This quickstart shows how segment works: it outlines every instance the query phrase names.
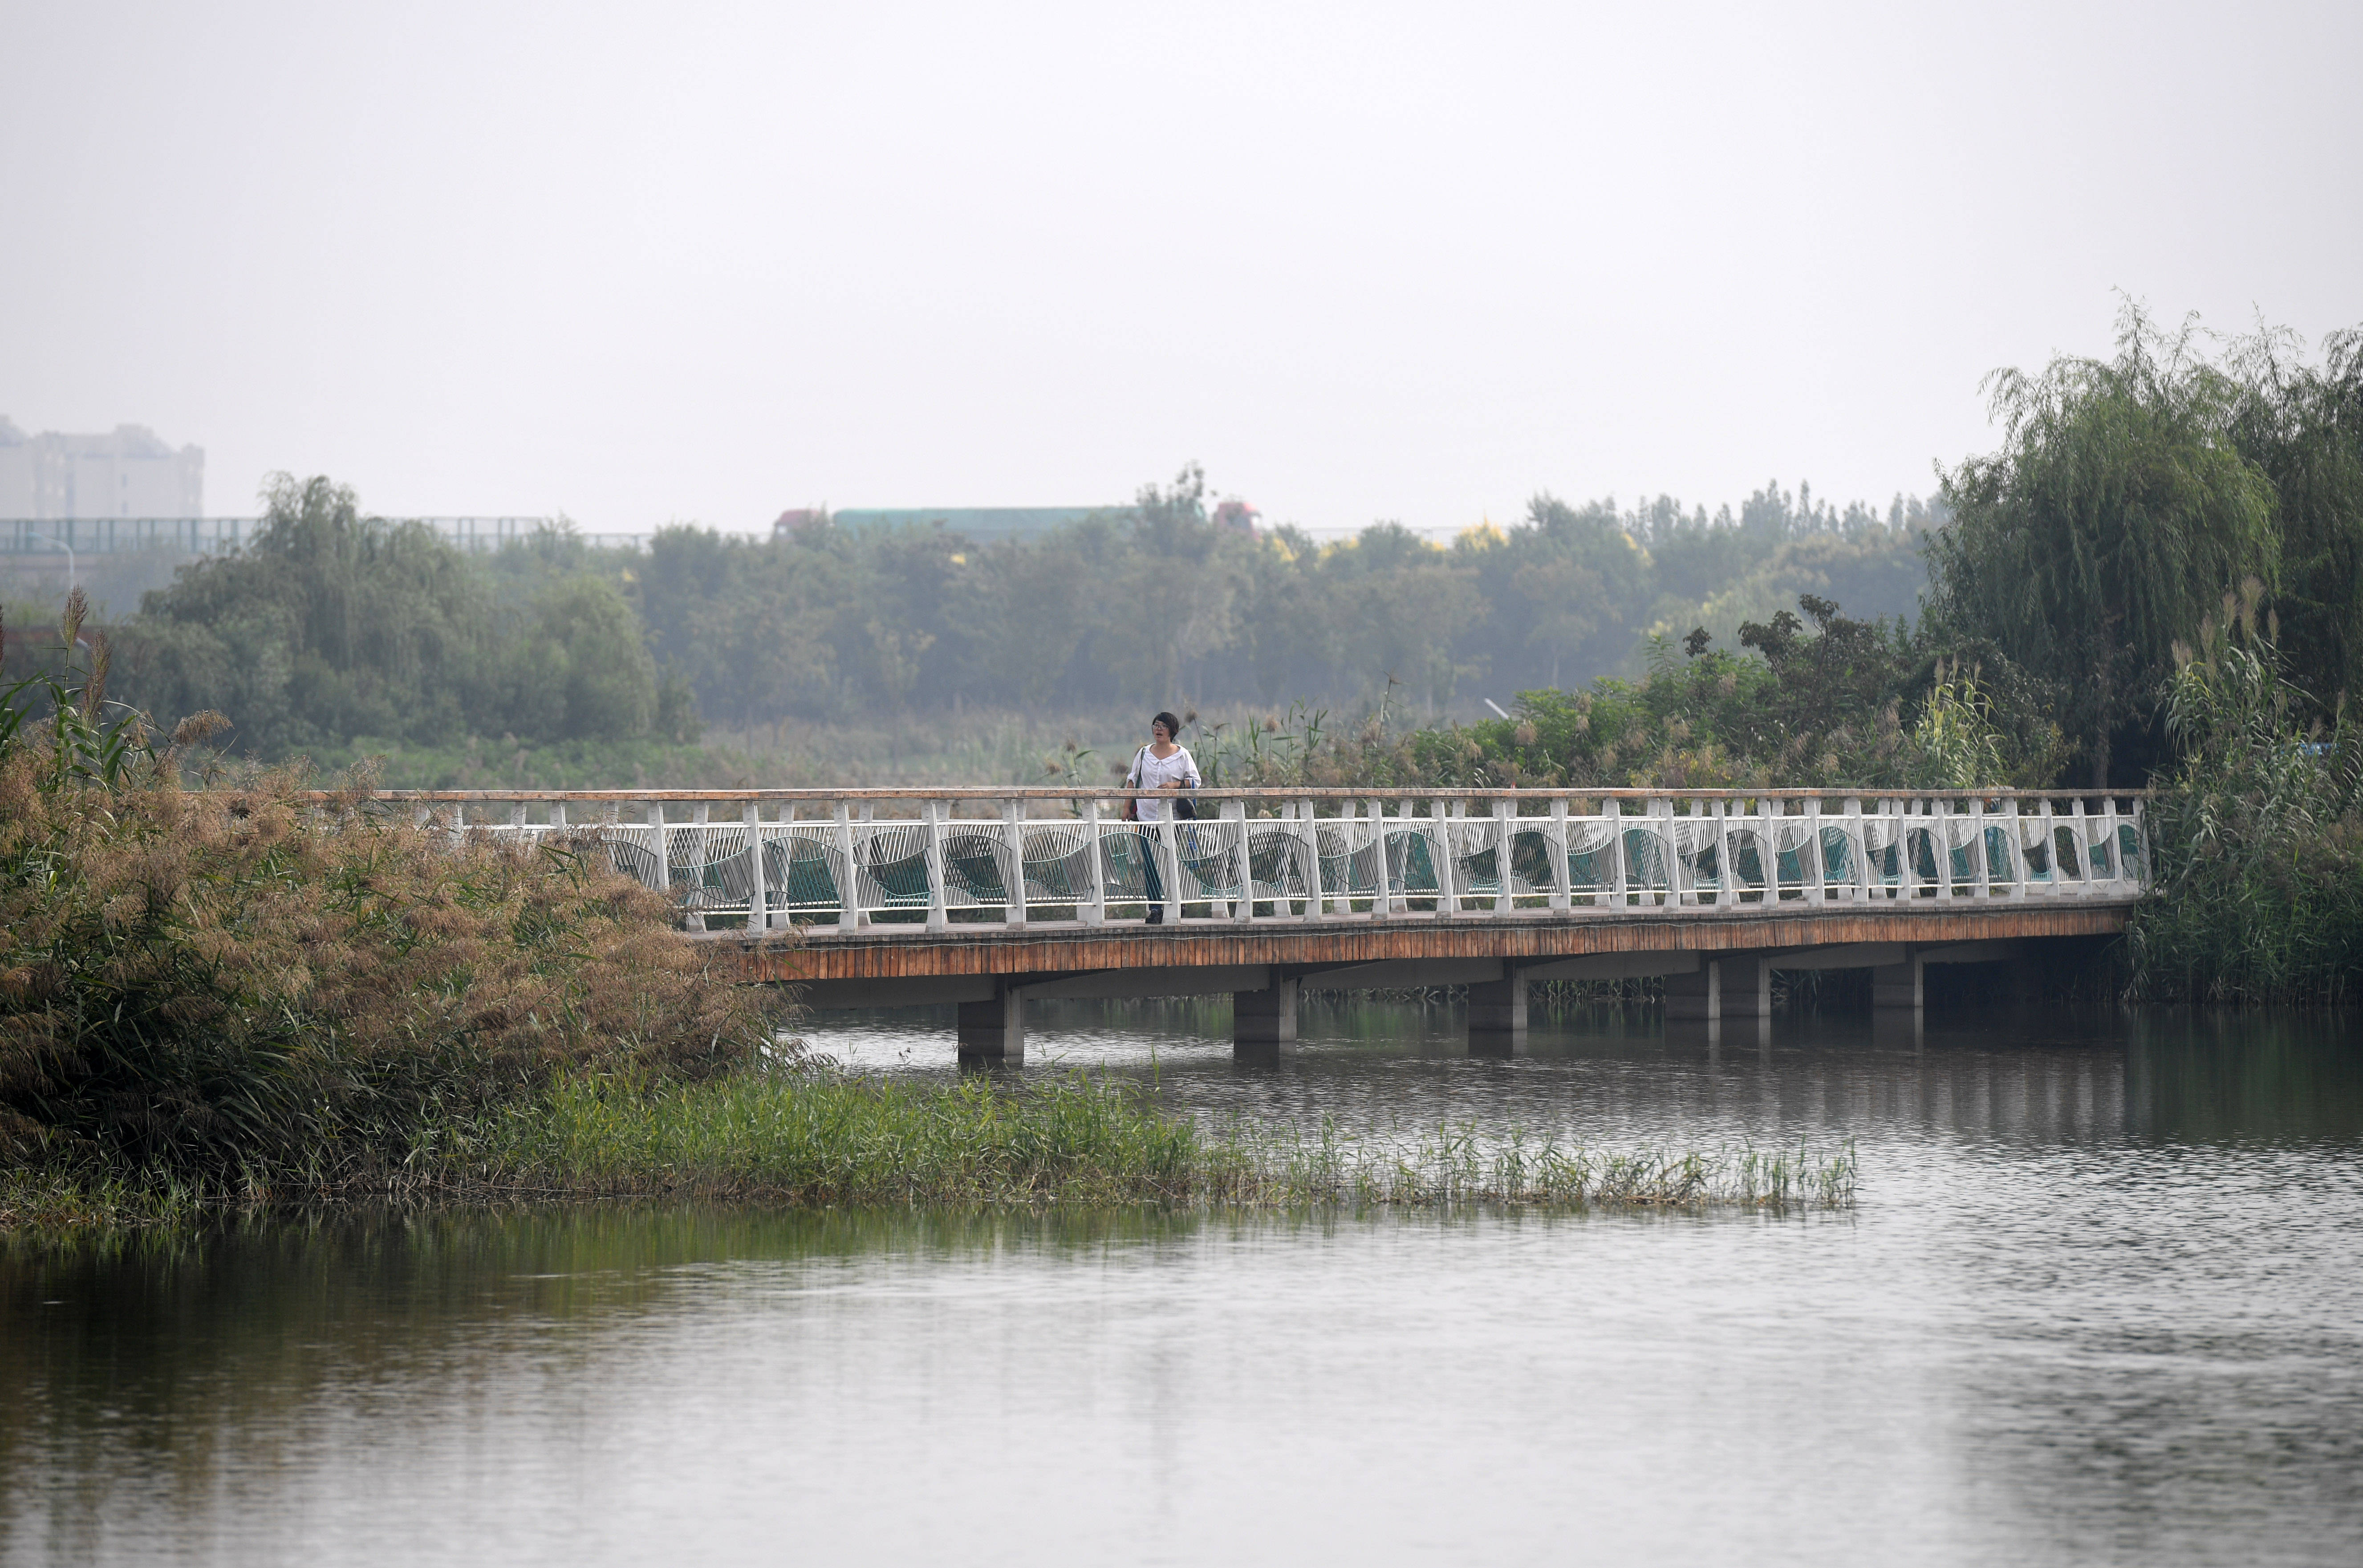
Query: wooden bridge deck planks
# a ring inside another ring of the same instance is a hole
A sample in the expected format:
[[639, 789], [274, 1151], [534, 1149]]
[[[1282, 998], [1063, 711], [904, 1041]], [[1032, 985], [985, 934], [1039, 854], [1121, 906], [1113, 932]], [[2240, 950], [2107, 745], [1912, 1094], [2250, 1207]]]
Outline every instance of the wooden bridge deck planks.
[[1420, 915], [1155, 927], [1031, 923], [1022, 929], [982, 924], [942, 931], [868, 929], [838, 936], [833, 927], [804, 928], [798, 941], [754, 940], [735, 930], [693, 939], [735, 945], [747, 979], [771, 982], [1037, 975], [1128, 969], [1350, 964], [1409, 959], [1544, 960], [1608, 953], [1734, 952], [1850, 944], [1934, 943], [2121, 935], [2136, 899], [1897, 903], [1886, 908], [1790, 906], [1570, 915], [1555, 912], [1443, 919]]

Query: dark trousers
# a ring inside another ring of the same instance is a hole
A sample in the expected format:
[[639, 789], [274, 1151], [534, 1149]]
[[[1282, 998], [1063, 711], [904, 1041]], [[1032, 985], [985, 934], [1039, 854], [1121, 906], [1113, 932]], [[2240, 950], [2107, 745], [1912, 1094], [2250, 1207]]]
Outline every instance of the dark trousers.
[[1152, 905], [1162, 905], [1165, 899], [1165, 892], [1159, 862], [1158, 843], [1162, 835], [1162, 824], [1146, 822], [1137, 836], [1144, 861], [1148, 902]]

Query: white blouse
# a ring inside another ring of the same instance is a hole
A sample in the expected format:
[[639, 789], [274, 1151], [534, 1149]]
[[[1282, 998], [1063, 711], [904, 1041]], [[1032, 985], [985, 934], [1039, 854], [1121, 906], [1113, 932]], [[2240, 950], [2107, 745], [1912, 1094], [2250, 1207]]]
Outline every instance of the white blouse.
[[[1185, 788], [1199, 788], [1202, 780], [1187, 748], [1179, 746], [1170, 756], [1160, 759], [1144, 746], [1137, 755], [1132, 769], [1126, 775], [1126, 787], [1159, 789], [1170, 782], [1179, 780]], [[1143, 821], [1162, 821], [1168, 818], [1168, 803], [1160, 799], [1144, 799], [1138, 803], [1138, 818]]]

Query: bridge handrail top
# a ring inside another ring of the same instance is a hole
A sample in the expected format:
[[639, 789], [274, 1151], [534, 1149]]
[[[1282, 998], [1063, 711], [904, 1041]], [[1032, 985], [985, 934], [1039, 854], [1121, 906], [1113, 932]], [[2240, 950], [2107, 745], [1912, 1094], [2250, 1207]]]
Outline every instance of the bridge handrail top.
[[[1729, 800], [1855, 799], [2043, 800], [2148, 799], [2156, 794], [2151, 788], [2065, 789], [1925, 789], [1897, 787], [1664, 788], [1596, 787], [1513, 788], [1445, 785], [1392, 785], [1388, 786], [1288, 786], [1204, 788], [1187, 793], [1192, 800], [1505, 799], [1514, 801], [1588, 800]], [[909, 786], [666, 789], [376, 789], [366, 792], [366, 799], [421, 804], [528, 803], [683, 803], [815, 802], [842, 800], [1097, 800], [1167, 799], [1175, 792], [1165, 790], [1035, 785], [963, 786]], [[303, 793], [312, 801], [323, 804], [346, 797], [347, 791], [313, 790]]]

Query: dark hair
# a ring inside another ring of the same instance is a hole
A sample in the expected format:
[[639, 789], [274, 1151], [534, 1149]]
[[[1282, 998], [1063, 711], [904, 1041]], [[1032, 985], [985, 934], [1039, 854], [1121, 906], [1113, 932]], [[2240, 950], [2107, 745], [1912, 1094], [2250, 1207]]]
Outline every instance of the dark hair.
[[1152, 726], [1161, 723], [1165, 726], [1169, 739], [1178, 743], [1182, 721], [1170, 711], [1161, 711], [1152, 717]]

